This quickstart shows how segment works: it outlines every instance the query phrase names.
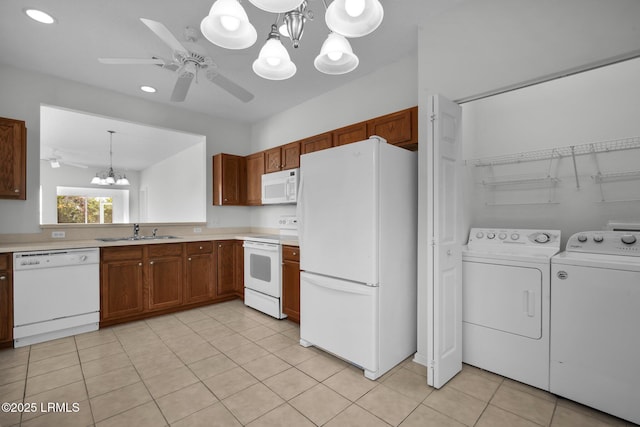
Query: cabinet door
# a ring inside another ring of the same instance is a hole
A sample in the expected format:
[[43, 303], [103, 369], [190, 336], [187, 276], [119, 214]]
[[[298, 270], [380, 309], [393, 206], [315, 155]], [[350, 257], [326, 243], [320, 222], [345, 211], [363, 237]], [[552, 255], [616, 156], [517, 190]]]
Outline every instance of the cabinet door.
[[280, 171], [282, 168], [283, 160], [282, 158], [281, 147], [276, 147], [265, 151], [265, 173], [270, 173]]
[[0, 118], [0, 198], [26, 200], [26, 131], [25, 122], [6, 118]]
[[143, 295], [143, 267], [142, 260], [124, 260], [122, 261], [115, 261], [103, 262], [101, 268], [101, 307], [100, 316], [101, 320], [110, 320], [140, 313], [144, 310]]
[[248, 205], [261, 205], [261, 189], [262, 191], [261, 180], [262, 176], [265, 172], [265, 155], [264, 151], [259, 153], [253, 154], [246, 157], [247, 173], [247, 194], [246, 201]]
[[230, 240], [228, 241], [218, 241], [216, 250], [217, 270], [216, 297], [220, 297], [232, 295], [235, 293], [236, 270], [235, 255], [235, 241]]
[[6, 271], [0, 270], [0, 343], [5, 342], [10, 342], [12, 338], [13, 320], [12, 322], [13, 305], [11, 276], [10, 271]]
[[185, 290], [184, 303], [192, 303], [210, 300], [214, 298], [214, 283], [213, 279], [214, 263], [213, 256], [210, 252], [206, 254], [198, 254], [188, 255], [186, 263], [185, 285], [184, 290]]
[[284, 260], [282, 272], [283, 276], [283, 313], [287, 314], [289, 319], [299, 323], [300, 319], [300, 266], [299, 262]]
[[246, 161], [244, 157], [221, 153], [213, 157], [213, 205], [244, 205], [246, 202]]
[[305, 154], [316, 151], [333, 147], [333, 132], [328, 132], [323, 134], [317, 135], [300, 141], [301, 147], [301, 154]]
[[386, 139], [389, 144], [403, 146], [409, 144], [417, 143], [417, 125], [414, 127], [412, 108], [376, 118], [368, 121], [368, 134], [381, 136]]
[[234, 241], [234, 268], [235, 272], [234, 289], [237, 296], [244, 298], [244, 250], [242, 241]]
[[148, 262], [148, 310], [156, 310], [173, 307], [182, 304], [183, 272], [183, 262], [182, 257], [168, 257], [164, 258], [150, 259]]
[[338, 146], [360, 141], [362, 141], [368, 138], [367, 129], [367, 122], [363, 122], [344, 127], [333, 132], [333, 139], [335, 146]]
[[281, 149], [283, 161], [282, 169], [286, 170], [300, 167], [300, 142], [294, 142], [282, 146]]

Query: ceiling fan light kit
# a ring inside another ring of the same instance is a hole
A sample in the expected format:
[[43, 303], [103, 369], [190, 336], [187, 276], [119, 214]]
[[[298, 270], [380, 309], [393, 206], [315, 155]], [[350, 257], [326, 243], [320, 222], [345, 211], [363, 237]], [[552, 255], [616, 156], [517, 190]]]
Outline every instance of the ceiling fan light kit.
[[[331, 31], [314, 63], [316, 69], [323, 73], [335, 75], [348, 73], [358, 66], [359, 60], [353, 51], [346, 37], [360, 37], [370, 34], [382, 23], [384, 12], [380, 0], [335, 0], [327, 7], [326, 0], [322, 0], [326, 10], [325, 23]], [[229, 47], [228, 39], [236, 27], [235, 23], [241, 19], [237, 16], [247, 17], [246, 13], [237, 0], [215, 0], [210, 13], [202, 22], [201, 29], [206, 38], [212, 43], [224, 48], [239, 49], [243, 47]], [[267, 12], [273, 13], [284, 14], [279, 33], [292, 39], [294, 48], [298, 48], [306, 20], [313, 20], [313, 12], [307, 8], [307, 0], [248, 0], [255, 6]], [[282, 80], [292, 77], [297, 69], [288, 56], [281, 53], [284, 49], [277, 35], [277, 19], [265, 44], [253, 65], [254, 72], [261, 77], [272, 80]], [[212, 19], [214, 8], [218, 14], [216, 19], [220, 24], [212, 25], [207, 22]], [[234, 23], [225, 27], [222, 23], [223, 18]], [[225, 9], [224, 13], [219, 11], [233, 3], [233, 8]], [[234, 31], [238, 33], [243, 24], [239, 24]], [[237, 8], [241, 9], [242, 13], [237, 12]]]
[[331, 32], [323, 44], [319, 55], [315, 58], [314, 65], [318, 71], [328, 74], [335, 75], [345, 74], [355, 69], [359, 63], [359, 59], [353, 52], [348, 40], [343, 36], [337, 33]]
[[257, 39], [257, 31], [249, 21], [246, 12], [238, 2], [237, 0], [217, 0], [212, 6], [209, 13], [201, 22], [200, 29], [205, 38], [214, 44], [227, 49], [244, 49], [253, 45]]

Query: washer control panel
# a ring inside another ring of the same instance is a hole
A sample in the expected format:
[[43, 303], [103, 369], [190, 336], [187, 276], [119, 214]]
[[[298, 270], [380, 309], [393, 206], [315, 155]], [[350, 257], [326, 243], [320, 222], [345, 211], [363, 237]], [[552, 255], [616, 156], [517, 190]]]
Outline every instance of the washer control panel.
[[560, 230], [554, 230], [513, 229], [486, 228], [472, 228], [469, 235], [468, 243], [469, 247], [480, 246], [494, 246], [492, 247], [502, 246], [506, 248], [511, 245], [515, 246], [541, 247], [545, 246], [559, 248], [560, 242]]
[[566, 248], [566, 252], [582, 252], [602, 254], [640, 256], [640, 232], [616, 231], [586, 231], [574, 234], [568, 240]]

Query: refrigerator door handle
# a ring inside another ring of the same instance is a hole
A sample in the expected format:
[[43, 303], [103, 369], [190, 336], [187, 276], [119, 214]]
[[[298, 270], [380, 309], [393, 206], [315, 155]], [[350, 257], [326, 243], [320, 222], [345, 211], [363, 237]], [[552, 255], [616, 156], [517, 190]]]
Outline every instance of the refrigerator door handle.
[[339, 283], [331, 283], [330, 279], [322, 281], [322, 282], [314, 280], [314, 279], [306, 275], [305, 281], [314, 286], [320, 287], [341, 292], [362, 295], [371, 295], [372, 287], [362, 283], [353, 282], [349, 282], [348, 281], [349, 285], [342, 284], [345, 282]]
[[303, 252], [304, 221], [304, 177], [301, 170], [300, 172], [297, 199], [296, 209], [298, 232], [298, 237], [299, 247], [301, 248], [301, 252]]

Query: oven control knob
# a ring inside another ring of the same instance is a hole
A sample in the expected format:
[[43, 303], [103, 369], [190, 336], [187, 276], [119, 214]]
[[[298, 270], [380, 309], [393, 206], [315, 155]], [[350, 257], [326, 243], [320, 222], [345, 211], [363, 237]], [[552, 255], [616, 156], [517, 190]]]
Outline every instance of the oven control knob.
[[604, 239], [602, 235], [596, 235], [593, 237], [593, 241], [597, 243], [599, 243], [603, 242]]
[[577, 236], [577, 240], [582, 243], [586, 242], [588, 239], [588, 238], [585, 234], [581, 234]]
[[489, 233], [487, 233], [487, 238], [490, 239], [494, 239], [495, 237], [495, 233], [491, 232]]
[[477, 232], [476, 234], [476, 238], [480, 239], [484, 237], [484, 233], [482, 232]]
[[507, 236], [506, 233], [500, 233], [498, 236], [500, 240], [505, 240]]
[[511, 234], [510, 238], [512, 239], [510, 240], [518, 240], [520, 236], [518, 233], [515, 233]]
[[548, 234], [544, 233], [540, 233], [535, 237], [535, 241], [538, 243], [545, 243], [549, 242], [550, 238], [550, 237]]
[[635, 236], [631, 234], [626, 234], [621, 237], [621, 241], [625, 244], [634, 244], [636, 241], [637, 240]]

